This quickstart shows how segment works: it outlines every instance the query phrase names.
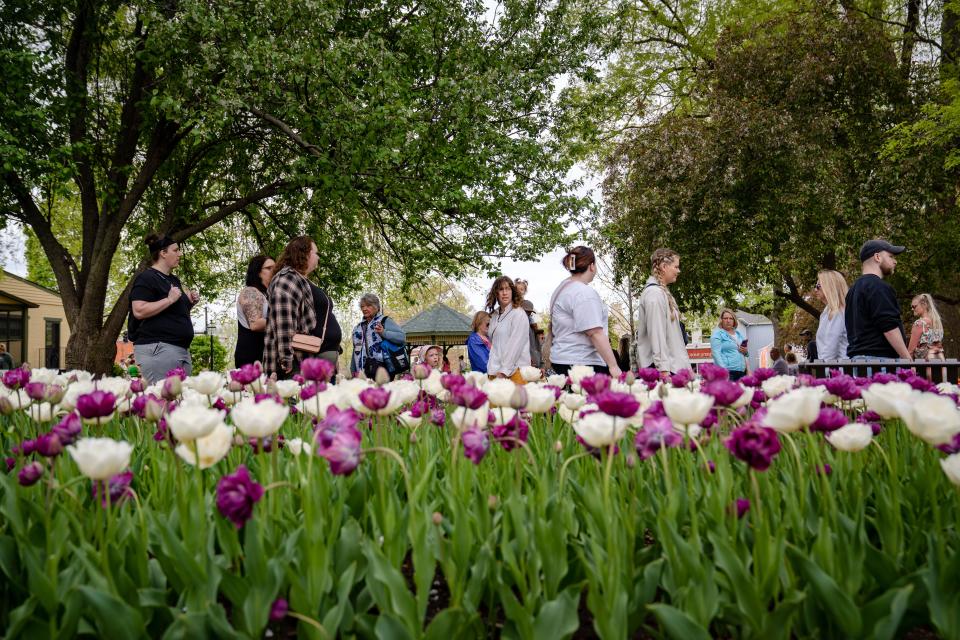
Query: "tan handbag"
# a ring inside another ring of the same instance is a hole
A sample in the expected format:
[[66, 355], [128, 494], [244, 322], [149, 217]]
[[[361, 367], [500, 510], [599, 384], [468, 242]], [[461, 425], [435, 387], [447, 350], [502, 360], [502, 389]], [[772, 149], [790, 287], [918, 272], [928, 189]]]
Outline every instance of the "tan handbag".
[[315, 354], [319, 353], [321, 346], [324, 341], [332, 305], [332, 301], [327, 295], [327, 313], [325, 317], [321, 338], [308, 334], [304, 334], [298, 333], [293, 336], [291, 343], [293, 349], [311, 354]]
[[555, 291], [550, 303], [550, 322], [543, 342], [541, 346], [542, 366], [544, 369], [548, 369], [552, 366], [551, 355], [552, 341], [553, 337], [552, 330], [552, 325], [554, 313], [554, 306], [557, 298], [564, 287], [572, 281], [568, 279]]
[[322, 339], [308, 334], [300, 334], [298, 333], [293, 336], [291, 343], [291, 347], [295, 350], [313, 354], [318, 353], [322, 343]]

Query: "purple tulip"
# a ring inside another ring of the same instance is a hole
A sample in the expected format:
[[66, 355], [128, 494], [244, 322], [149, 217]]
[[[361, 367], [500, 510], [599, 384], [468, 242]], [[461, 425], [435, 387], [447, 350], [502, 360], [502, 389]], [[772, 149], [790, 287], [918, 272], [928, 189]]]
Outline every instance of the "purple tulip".
[[752, 468], [761, 471], [768, 469], [774, 458], [780, 450], [781, 446], [777, 433], [773, 429], [752, 424], [748, 424], [734, 430], [723, 443], [734, 456], [747, 464]]
[[960, 432], [953, 437], [951, 442], [945, 444], [937, 445], [938, 449], [949, 455], [952, 455], [960, 452]]
[[152, 438], [157, 442], [162, 441], [168, 437], [168, 429], [167, 424], [165, 419], [160, 419], [157, 423], [157, 428]]
[[135, 394], [139, 394], [143, 393], [145, 386], [142, 378], [136, 378], [131, 381], [130, 386], [130, 391]]
[[758, 368], [752, 374], [760, 384], [769, 379], [778, 375], [779, 375], [774, 369], [770, 368]]
[[611, 377], [605, 374], [596, 374], [591, 376], [585, 377], [580, 380], [581, 389], [586, 393], [588, 397], [600, 394], [609, 389], [612, 379]]
[[739, 379], [740, 384], [745, 387], [755, 388], [760, 386], [761, 383], [756, 376], [752, 374], [749, 374], [744, 376]]
[[431, 412], [431, 423], [438, 427], [444, 427], [446, 420], [446, 413], [443, 408], [436, 407]]
[[18, 474], [18, 481], [21, 486], [27, 487], [37, 483], [44, 474], [44, 466], [39, 462], [33, 462], [24, 466]]
[[637, 377], [645, 383], [650, 388], [656, 385], [660, 378], [660, 372], [656, 368], [648, 367], [640, 368], [637, 372]]
[[300, 394], [300, 399], [304, 401], [314, 397], [319, 393], [325, 391], [328, 387], [327, 383], [320, 381], [322, 382], [316, 382], [302, 387]]
[[[715, 404], [721, 406], [728, 406], [732, 405], [744, 395], [745, 391], [743, 387], [735, 382], [732, 382], [726, 379], [716, 379], [703, 385], [701, 389], [702, 392], [715, 398]], [[725, 371], [727, 370], [717, 367]]]
[[81, 395], [77, 398], [76, 409], [82, 418], [89, 420], [97, 419], [110, 416], [114, 413], [116, 404], [116, 397], [112, 392], [95, 390], [89, 393]]
[[825, 463], [824, 465], [817, 465], [816, 470], [817, 474], [822, 474], [828, 476], [832, 474], [832, 469], [829, 464]]
[[762, 404], [767, 401], [766, 394], [760, 388], [755, 389], [753, 397], [750, 403], [751, 408], [755, 410], [759, 410]]
[[746, 514], [749, 510], [751, 504], [749, 500], [745, 498], [737, 498], [733, 506], [736, 513], [738, 519], [742, 519]]
[[232, 475], [224, 475], [219, 479], [216, 490], [216, 502], [218, 509], [223, 516], [231, 520], [237, 529], [241, 529], [252, 516], [254, 504], [262, 498], [265, 489], [251, 478], [245, 465], [241, 464]]
[[352, 408], [340, 409], [334, 405], [328, 407], [325, 418], [319, 423], [319, 430], [331, 430], [335, 432], [347, 428], [355, 428], [362, 418], [361, 414]]
[[286, 617], [289, 607], [287, 600], [283, 598], [277, 598], [272, 604], [269, 616], [270, 620], [274, 622], [278, 622], [282, 620]]
[[829, 393], [843, 400], [848, 401], [856, 399], [860, 397], [860, 388], [856, 383], [855, 379], [848, 375], [840, 374], [829, 378], [824, 382], [824, 386]]
[[45, 397], [47, 389], [47, 384], [42, 382], [29, 382], [22, 386], [28, 397], [35, 401], [42, 401]]
[[671, 376], [671, 383], [674, 388], [686, 387], [693, 379], [693, 372], [689, 369], [682, 369]]
[[162, 385], [161, 395], [164, 400], [173, 401], [178, 398], [182, 390], [182, 378], [177, 375], [168, 375]]
[[849, 422], [848, 418], [842, 411], [829, 407], [825, 407], [821, 409], [817, 418], [810, 426], [811, 431], [831, 432], [844, 426]]
[[63, 450], [63, 444], [57, 434], [53, 432], [49, 432], [39, 435], [36, 439], [37, 446], [36, 449], [41, 456], [48, 457], [57, 457]]
[[936, 385], [931, 381], [919, 376], [913, 375], [905, 380], [913, 389], [924, 392], [931, 392], [936, 391]]
[[521, 419], [520, 414], [516, 413], [506, 424], [496, 425], [492, 428], [492, 434], [496, 440], [500, 443], [504, 450], [509, 451], [520, 446], [519, 442], [527, 442], [529, 426], [528, 423]]
[[[133, 472], [128, 470], [110, 478], [108, 482], [108, 491], [103, 494], [100, 498], [100, 503], [103, 508], [107, 508], [108, 504], [114, 506], [121, 504], [124, 500], [133, 496], [133, 492], [130, 486], [133, 476]], [[95, 501], [100, 493], [99, 482], [92, 482], [92, 496]], [[109, 504], [107, 498], [107, 494], [109, 494]]]
[[466, 379], [461, 374], [454, 374], [443, 374], [440, 381], [443, 388], [452, 392], [456, 389], [466, 384]]
[[248, 385], [258, 380], [262, 374], [262, 370], [259, 363], [255, 362], [256, 363], [242, 365], [239, 369], [230, 372], [230, 379], [244, 386]]
[[633, 394], [606, 390], [594, 396], [590, 399], [597, 404], [600, 411], [608, 415], [623, 418], [629, 418], [635, 415], [641, 405], [633, 395]]
[[25, 456], [27, 456], [35, 452], [37, 448], [37, 441], [34, 439], [29, 439], [23, 441], [20, 446], [21, 453]]
[[166, 373], [166, 378], [176, 377], [181, 381], [185, 380], [187, 376], [186, 371], [181, 367], [177, 367], [170, 370]]
[[301, 363], [301, 375], [307, 380], [318, 382], [328, 382], [334, 374], [336, 369], [334, 364], [321, 358], [308, 358]]
[[379, 387], [368, 387], [360, 392], [359, 398], [364, 407], [373, 412], [379, 411], [388, 405], [391, 393], [389, 390]]
[[[719, 416], [716, 408], [711, 408], [700, 425], [704, 430], [708, 430], [714, 427], [719, 422]], [[691, 439], [691, 450], [696, 450], [696, 446]]]
[[900, 381], [900, 379], [897, 375], [884, 372], [878, 372], [873, 375], [870, 379], [870, 383], [885, 384]]
[[796, 376], [798, 386], [817, 386], [819, 380], [810, 374], [801, 373]]
[[29, 383], [31, 374], [30, 370], [24, 367], [5, 371], [2, 377], [2, 381], [5, 386], [12, 390], [16, 390], [24, 386]]
[[464, 455], [474, 463], [478, 465], [489, 450], [489, 437], [485, 431], [475, 426], [465, 430], [461, 434], [461, 439], [464, 449]]
[[705, 464], [705, 466], [709, 473], [713, 474], [716, 470], [716, 465], [714, 461], [712, 460], [707, 460]]
[[705, 383], [724, 380], [729, 380], [729, 371], [723, 367], [710, 363], [703, 363], [698, 366], [698, 372]]
[[634, 444], [638, 455], [643, 461], [655, 455], [663, 448], [679, 447], [683, 441], [683, 436], [674, 429], [671, 421], [665, 416], [651, 416], [645, 415], [643, 428], [636, 433]]
[[348, 426], [317, 440], [318, 446], [316, 450], [316, 454], [326, 459], [329, 463], [331, 472], [337, 475], [348, 475], [353, 472], [360, 462], [362, 433], [354, 427]]
[[465, 407], [471, 410], [479, 409], [487, 400], [487, 395], [481, 390], [471, 385], [463, 383], [459, 386], [455, 387], [451, 390], [451, 402], [456, 405]]
[[71, 445], [79, 438], [82, 428], [82, 422], [79, 415], [73, 411], [62, 418], [60, 422], [51, 429], [51, 432], [57, 435], [63, 446]]

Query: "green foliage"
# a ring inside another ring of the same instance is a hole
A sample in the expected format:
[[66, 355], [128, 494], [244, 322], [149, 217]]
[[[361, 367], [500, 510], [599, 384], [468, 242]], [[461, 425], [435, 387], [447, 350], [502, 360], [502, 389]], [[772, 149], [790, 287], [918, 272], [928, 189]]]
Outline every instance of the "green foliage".
[[[191, 355], [194, 372], [207, 371], [224, 371], [227, 367], [227, 352], [217, 336], [200, 334], [193, 337], [189, 350]], [[211, 367], [211, 339], [213, 350], [213, 364]]]
[[[922, 157], [897, 163], [878, 158], [890, 129], [913, 112], [910, 89], [893, 56], [887, 32], [875, 21], [839, 16], [834, 8], [805, 3], [799, 11], [782, 12], [764, 21], [729, 25], [717, 38], [711, 64], [700, 68], [696, 84], [697, 108], [663, 115], [646, 128], [627, 137], [608, 158], [604, 189], [605, 207], [611, 221], [604, 234], [622, 269], [636, 275], [647, 271], [646, 257], [657, 246], [668, 246], [681, 253], [683, 269], [696, 277], [680, 277], [674, 289], [690, 308], [707, 308], [717, 296], [732, 298], [740, 291], [772, 288], [778, 294], [803, 304], [799, 292], [824, 265], [852, 273], [857, 271], [856, 251], [867, 237], [888, 236], [919, 250], [902, 261], [901, 270], [908, 273], [942, 252], [957, 231], [945, 230], [950, 239], [933, 238], [925, 231], [940, 224], [945, 212], [931, 203], [937, 192], [936, 163]], [[925, 283], [946, 287], [926, 268], [916, 272]]]

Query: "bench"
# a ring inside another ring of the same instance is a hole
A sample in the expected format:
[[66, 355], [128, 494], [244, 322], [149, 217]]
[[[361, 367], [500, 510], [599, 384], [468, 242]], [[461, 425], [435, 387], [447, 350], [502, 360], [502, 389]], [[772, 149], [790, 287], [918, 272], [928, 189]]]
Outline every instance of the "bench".
[[946, 382], [957, 384], [960, 377], [960, 360], [954, 359], [949, 359], [942, 361], [921, 361], [905, 359], [898, 359], [889, 361], [856, 361], [846, 360], [828, 361], [818, 360], [800, 363], [799, 368], [801, 373], [807, 373], [819, 378], [829, 377], [831, 371], [840, 370], [847, 375], [865, 377], [882, 370], [893, 373], [900, 369], [912, 369], [919, 375], [925, 377], [935, 383]]

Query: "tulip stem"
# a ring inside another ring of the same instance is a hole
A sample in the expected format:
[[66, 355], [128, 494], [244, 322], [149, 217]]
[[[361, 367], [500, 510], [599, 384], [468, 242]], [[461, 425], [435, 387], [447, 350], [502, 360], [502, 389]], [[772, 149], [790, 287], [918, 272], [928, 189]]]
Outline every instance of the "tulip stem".
[[301, 621], [312, 626], [322, 633], [323, 638], [330, 638], [330, 635], [320, 622], [308, 616], [296, 612], [288, 611], [286, 615]]
[[409, 474], [406, 464], [400, 455], [393, 449], [386, 447], [376, 446], [361, 450], [361, 454], [372, 453], [380, 453], [392, 458], [397, 462], [404, 476], [409, 496], [411, 488]]
[[563, 487], [568, 466], [574, 461], [592, 454], [588, 451], [584, 451], [573, 455], [565, 460], [561, 467], [558, 486]]
[[273, 489], [279, 488], [287, 486], [293, 486], [291, 482], [285, 481], [276, 481], [267, 485], [264, 489], [265, 493]]
[[[610, 491], [609, 486], [616, 444], [613, 442], [607, 447], [606, 454], [606, 461], [604, 472], [604, 485], [603, 489], [604, 495], [604, 506], [607, 513], [611, 513], [610, 508]], [[609, 529], [607, 533], [609, 536]]]

